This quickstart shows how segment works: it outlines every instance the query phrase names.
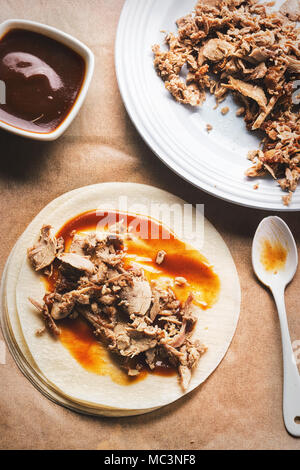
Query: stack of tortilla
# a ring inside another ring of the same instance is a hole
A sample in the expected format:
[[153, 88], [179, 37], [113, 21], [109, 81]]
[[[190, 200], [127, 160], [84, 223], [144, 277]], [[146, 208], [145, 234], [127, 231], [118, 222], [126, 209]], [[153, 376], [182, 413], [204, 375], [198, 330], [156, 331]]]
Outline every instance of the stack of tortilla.
[[[210, 308], [206, 310], [199, 309], [199, 316], [193, 338], [199, 339], [208, 349], [194, 370], [188, 390], [184, 392], [181, 387], [177, 376], [163, 376], [148, 374], [145, 379], [126, 386], [115, 383], [109, 376], [103, 376], [85, 370], [61, 343], [46, 332], [41, 336], [36, 335], [36, 331], [43, 323], [28, 301], [28, 296], [41, 300], [45, 292], [45, 286], [40, 276], [34, 272], [27, 258], [27, 249], [36, 242], [42, 224], [51, 224], [56, 232], [69, 220], [84, 212], [92, 210], [120, 210], [120, 197], [126, 197], [127, 205], [131, 212], [150, 217], [153, 204], [167, 204], [174, 208], [183, 209], [184, 201], [164, 191], [148, 186], [129, 183], [104, 183], [78, 189], [65, 194], [51, 202], [36, 216], [16, 243], [7, 261], [3, 275], [1, 289], [1, 302], [2, 308], [1, 323], [4, 336], [11, 353], [22, 372], [40, 392], [53, 401], [78, 412], [95, 415], [114, 416], [127, 416], [145, 413], [166, 405], [177, 400], [203, 382], [216, 368], [226, 353], [236, 329], [240, 306], [240, 286], [235, 266], [229, 251], [221, 237], [208, 221], [204, 219], [204, 232], [200, 234], [195, 233], [192, 239], [185, 240], [201, 252], [213, 266], [220, 279], [221, 287], [218, 301]], [[176, 231], [172, 225], [168, 229]]]

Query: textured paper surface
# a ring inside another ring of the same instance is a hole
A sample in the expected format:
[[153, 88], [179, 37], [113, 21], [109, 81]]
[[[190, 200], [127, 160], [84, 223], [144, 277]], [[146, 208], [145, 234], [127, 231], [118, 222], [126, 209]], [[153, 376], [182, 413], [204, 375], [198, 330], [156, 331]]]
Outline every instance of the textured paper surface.
[[[74, 35], [91, 47], [96, 57], [95, 73], [87, 99], [80, 113], [65, 135], [56, 142], [45, 144], [23, 140], [0, 131], [1, 158], [0, 166], [1, 216], [1, 270], [10, 250], [29, 222], [49, 201], [68, 190], [104, 181], [133, 181], [153, 185], [169, 191], [189, 202], [205, 204], [205, 215], [220, 232], [231, 251], [238, 269], [242, 291], [242, 309], [236, 335], [223, 362], [202, 387], [173, 405], [140, 417], [113, 419], [82, 416], [52, 403], [39, 393], [24, 377], [6, 350], [6, 364], [0, 364], [0, 448], [43, 449], [182, 449], [266, 448], [300, 449], [300, 441], [286, 434], [282, 418], [282, 368], [279, 324], [273, 301], [268, 291], [255, 281], [250, 262], [252, 236], [258, 223], [268, 213], [239, 207], [216, 199], [187, 184], [165, 167], [143, 142], [127, 116], [118, 91], [113, 62], [115, 32], [123, 0], [52, 0], [46, 3], [41, 0], [15, 0], [1, 3], [0, 22], [10, 18], [26, 18], [50, 24]], [[292, 341], [300, 340], [299, 299], [300, 271], [285, 293]], [[278, 214], [288, 223], [299, 244], [300, 238], [299, 218], [297, 214]]]

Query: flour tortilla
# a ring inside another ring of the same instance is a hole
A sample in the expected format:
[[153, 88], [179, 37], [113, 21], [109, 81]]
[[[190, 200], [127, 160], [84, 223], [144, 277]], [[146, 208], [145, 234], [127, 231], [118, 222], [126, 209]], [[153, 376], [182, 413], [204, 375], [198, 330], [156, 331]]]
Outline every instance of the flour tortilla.
[[[3, 273], [1, 287], [2, 309], [1, 324], [4, 337], [11, 353], [20, 369], [35, 387], [49, 399], [58, 404], [83, 414], [96, 415], [112, 417], [117, 417], [135, 415], [146, 412], [142, 410], [135, 410], [125, 411], [117, 409], [103, 408], [99, 407], [95, 408], [82, 406], [78, 403], [74, 403], [62, 394], [60, 394], [54, 389], [51, 386], [39, 371], [31, 355], [23, 336], [16, 311], [16, 306], [10, 310], [10, 319], [6, 314], [8, 310], [8, 304], [11, 308], [14, 302], [15, 306], [15, 296], [11, 297], [7, 303], [4, 293], [4, 288], [6, 280], [6, 273], [8, 266], [8, 262]], [[12, 319], [12, 324], [8, 321]]]
[[[69, 399], [80, 404], [81, 406], [118, 408], [127, 411], [144, 412], [167, 404], [181, 397], [183, 393], [176, 377], [162, 377], [149, 375], [145, 380], [129, 386], [123, 386], [116, 384], [109, 378], [90, 373], [83, 369], [61, 344], [48, 335], [37, 337], [34, 332], [41, 326], [41, 321], [32, 308], [27, 299], [28, 295], [41, 299], [44, 293], [44, 285], [33, 271], [26, 258], [26, 250], [37, 238], [39, 227], [22, 238], [23, 252], [23, 260], [17, 283], [17, 308], [23, 335], [29, 350], [38, 368], [51, 386]], [[213, 308], [200, 312], [195, 336], [208, 346], [208, 351], [200, 360], [194, 372], [188, 391], [190, 391], [205, 380], [221, 361], [229, 345], [235, 330], [239, 314], [240, 298], [240, 288], [235, 266], [228, 250], [222, 239], [211, 225], [205, 220], [205, 232], [204, 245], [200, 250], [213, 265], [221, 280], [220, 298]], [[183, 201], [163, 191], [148, 186], [132, 184], [108, 183], [83, 188], [70, 195], [68, 201], [48, 216], [42, 223], [50, 223], [57, 230], [69, 219], [85, 211], [101, 207], [113, 208], [114, 204], [116, 209], [119, 195], [127, 195], [130, 205], [143, 202], [146, 206], [153, 202], [184, 205]], [[8, 275], [7, 289], [16, 291]], [[196, 237], [191, 243], [197, 248], [201, 242]], [[144, 215], [149, 215], [146, 208]]]
[[[8, 347], [18, 366], [22, 372], [38, 390], [48, 398], [56, 403], [81, 413], [113, 417], [135, 415], [145, 412], [142, 410], [137, 410], [123, 411], [118, 409], [102, 408], [98, 406], [97, 408], [85, 407], [73, 402], [63, 394], [61, 394], [51, 386], [38, 368], [30, 352], [24, 339], [16, 310], [16, 299], [15, 294], [16, 282], [23, 259], [24, 251], [24, 243], [22, 243], [22, 239], [28, 231], [34, 230], [38, 230], [47, 214], [54, 211], [55, 207], [63, 205], [64, 200], [69, 199], [71, 192], [60, 197], [45, 207], [29, 226], [13, 248], [4, 268], [1, 283], [1, 325], [4, 337], [7, 343]], [[10, 289], [7, 289], [7, 271], [9, 274], [10, 284]], [[79, 190], [74, 190], [73, 194]]]

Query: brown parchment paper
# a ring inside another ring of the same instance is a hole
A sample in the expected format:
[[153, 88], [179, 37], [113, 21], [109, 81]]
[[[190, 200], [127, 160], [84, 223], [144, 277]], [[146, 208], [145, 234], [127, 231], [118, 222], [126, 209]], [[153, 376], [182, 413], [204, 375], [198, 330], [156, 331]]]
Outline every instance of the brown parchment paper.
[[[11, 248], [33, 217], [52, 199], [65, 192], [84, 185], [108, 181], [129, 181], [150, 184], [165, 189], [190, 202], [205, 204], [205, 214], [220, 232], [230, 249], [236, 263], [241, 282], [242, 302], [240, 319], [235, 337], [224, 360], [203, 386], [173, 405], [144, 416], [114, 419], [86, 417], [67, 410], [50, 402], [29, 383], [16, 366], [6, 347], [5, 358], [0, 335], [0, 449], [270, 449], [300, 449], [300, 441], [286, 433], [282, 417], [282, 362], [279, 324], [274, 304], [269, 292], [255, 281], [250, 262], [252, 236], [259, 222], [268, 213], [244, 208], [221, 201], [194, 188], [167, 169], [149, 149], [137, 133], [126, 112], [119, 93], [114, 68], [114, 43], [118, 19], [124, 0], [0, 0], [0, 22], [12, 18], [24, 18], [47, 23], [74, 35], [84, 42], [93, 50], [96, 60], [95, 74], [85, 103], [80, 113], [64, 136], [52, 143], [40, 143], [22, 139], [0, 131], [0, 189], [1, 193], [0, 260], [1, 272]], [[292, 341], [300, 339], [300, 318], [299, 305], [300, 269], [285, 293]], [[299, 213], [279, 215], [290, 225], [299, 245], [300, 241]]]

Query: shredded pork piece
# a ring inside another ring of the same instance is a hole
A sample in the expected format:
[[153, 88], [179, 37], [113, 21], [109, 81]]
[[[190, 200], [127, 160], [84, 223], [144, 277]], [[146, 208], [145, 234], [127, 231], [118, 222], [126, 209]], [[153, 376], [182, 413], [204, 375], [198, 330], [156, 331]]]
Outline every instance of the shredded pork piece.
[[288, 0], [284, 2], [279, 11], [284, 15], [288, 17], [290, 20], [295, 21], [300, 21], [300, 5], [298, 0]]
[[[183, 306], [171, 288], [160, 286], [158, 282], [151, 284], [146, 280], [142, 268], [124, 268], [124, 246], [123, 241], [127, 234], [117, 225], [106, 232], [91, 232], [79, 235], [74, 233], [69, 252], [63, 252], [61, 248], [57, 249], [57, 243], [50, 226], [43, 226], [39, 242], [43, 247], [51, 242], [51, 256], [46, 259], [52, 264], [47, 264], [47, 268], [51, 274], [55, 273], [56, 282], [54, 290], [45, 294], [43, 302], [38, 302], [30, 297], [29, 300], [41, 314], [47, 328], [54, 336], [59, 336], [60, 331], [57, 325], [62, 319], [75, 320], [79, 314], [89, 323], [95, 334], [106, 344], [107, 348], [119, 357], [122, 365], [130, 376], [138, 375], [146, 363], [153, 370], [159, 362], [166, 361], [177, 368], [182, 386], [186, 390], [194, 367], [201, 355], [205, 352], [205, 348], [192, 340], [191, 336], [198, 318], [193, 312], [193, 297], [191, 293]], [[157, 253], [156, 261], [159, 265], [168, 254], [162, 250]], [[186, 286], [188, 281], [182, 277], [176, 277], [174, 281], [175, 285]], [[29, 260], [36, 251], [36, 247], [27, 251]]]
[[176, 285], [182, 287], [188, 285], [188, 284], [187, 280], [183, 277], [179, 277], [181, 276], [177, 277], [176, 277], [174, 282], [175, 284]]
[[[271, 4], [264, 4], [256, 0], [198, 0], [193, 13], [177, 20], [178, 34], [167, 34], [166, 39], [168, 50], [163, 52], [158, 45], [153, 46], [155, 68], [173, 97], [181, 103], [198, 106], [204, 102], [207, 91], [214, 94], [217, 104], [224, 100], [228, 92], [232, 92], [241, 105], [236, 114], [243, 116], [248, 130], [260, 130], [263, 134], [262, 147], [252, 160], [253, 166], [245, 173], [250, 178], [270, 174], [288, 194], [283, 200], [285, 204], [289, 203], [298, 183], [300, 171], [300, 137], [299, 100], [296, 84], [300, 77], [300, 30], [295, 22], [300, 20], [300, 0], [287, 0], [278, 11], [270, 10]], [[189, 70], [184, 80], [180, 74], [184, 65]], [[211, 126], [207, 126], [207, 131], [211, 131]]]
[[225, 108], [224, 106], [221, 110], [221, 114], [223, 115], [225, 115], [229, 112], [229, 108], [227, 105]]
[[30, 261], [35, 271], [39, 271], [51, 265], [55, 258], [57, 254], [61, 251], [62, 247], [62, 240], [58, 239], [54, 236], [52, 227], [48, 225], [45, 225], [41, 228], [38, 242], [32, 247], [28, 250], [27, 254]]
[[166, 252], [163, 250], [161, 250], [157, 253], [156, 258], [156, 262], [157, 264], [161, 264], [164, 260], [166, 255]]

